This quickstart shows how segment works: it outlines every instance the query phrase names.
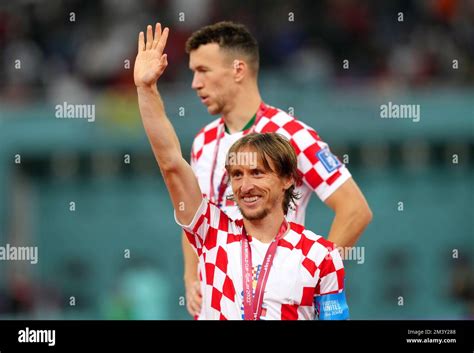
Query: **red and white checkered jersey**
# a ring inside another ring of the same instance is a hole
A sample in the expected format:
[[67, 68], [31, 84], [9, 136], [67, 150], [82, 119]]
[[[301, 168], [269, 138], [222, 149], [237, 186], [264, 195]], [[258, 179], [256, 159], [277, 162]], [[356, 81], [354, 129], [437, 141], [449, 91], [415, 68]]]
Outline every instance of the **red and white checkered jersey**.
[[[304, 224], [306, 207], [313, 192], [315, 192], [322, 201], [326, 200], [338, 187], [352, 176], [343, 163], [331, 153], [328, 144], [321, 139], [315, 130], [281, 110], [268, 105], [262, 116], [257, 122], [254, 131], [258, 133], [273, 132], [279, 133], [289, 139], [297, 154], [298, 167], [303, 176], [303, 184], [295, 189], [302, 196], [296, 203], [296, 210], [290, 209], [287, 216], [288, 220], [300, 224]], [[202, 192], [205, 196], [210, 197], [210, 181], [218, 133], [223, 130], [223, 119], [219, 118], [204, 127], [197, 135], [194, 140], [191, 153], [191, 166], [198, 180]], [[248, 132], [248, 130], [231, 134], [225, 133], [220, 142], [214, 175], [214, 185], [216, 189], [220, 185], [225, 169], [226, 156], [232, 144]], [[233, 193], [229, 182], [225, 191], [222, 208], [231, 218], [238, 219], [242, 218], [239, 210], [234, 201], [227, 200], [227, 196]], [[213, 191], [217, 195], [217, 190]]]
[[[343, 303], [345, 307], [344, 286], [344, 267], [339, 253], [334, 244], [299, 225], [289, 222], [289, 230], [279, 241], [265, 289], [261, 319], [278, 320], [314, 319], [316, 315], [315, 300], [340, 296], [344, 297]], [[199, 320], [222, 319], [239, 320], [243, 318], [243, 282], [241, 248], [243, 220], [233, 220], [206, 198], [204, 198], [190, 225], [181, 225], [175, 216], [176, 222], [185, 230], [189, 241], [198, 253], [202, 277], [201, 286], [203, 298]], [[261, 266], [268, 244], [262, 243], [251, 237], [252, 264], [257, 272]], [[339, 305], [338, 301], [330, 300], [317, 309], [332, 310]], [[339, 314], [348, 310], [338, 307]]]

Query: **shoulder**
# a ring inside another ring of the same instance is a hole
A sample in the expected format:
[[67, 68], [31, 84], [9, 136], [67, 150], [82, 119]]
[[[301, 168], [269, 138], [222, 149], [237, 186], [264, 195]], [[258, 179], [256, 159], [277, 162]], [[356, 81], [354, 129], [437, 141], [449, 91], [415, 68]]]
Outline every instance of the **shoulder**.
[[269, 105], [268, 108], [262, 116], [257, 125], [255, 130], [260, 133], [271, 132], [280, 133], [289, 139], [300, 138], [309, 138], [320, 141], [321, 140], [316, 130], [297, 118], [278, 108]]
[[289, 222], [290, 229], [290, 233], [284, 238], [291, 244], [294, 249], [300, 249], [306, 256], [310, 250], [314, 248], [320, 252], [325, 253], [335, 250], [335, 244], [321, 236], [304, 227], [303, 225], [292, 222]]
[[289, 249], [293, 252], [297, 253], [303, 267], [312, 276], [319, 276], [322, 272], [326, 273], [328, 261], [332, 261], [332, 254], [337, 251], [334, 244], [323, 237], [307, 229], [303, 226], [292, 222], [290, 222], [290, 233], [285, 236], [284, 239], [280, 240], [279, 246]]

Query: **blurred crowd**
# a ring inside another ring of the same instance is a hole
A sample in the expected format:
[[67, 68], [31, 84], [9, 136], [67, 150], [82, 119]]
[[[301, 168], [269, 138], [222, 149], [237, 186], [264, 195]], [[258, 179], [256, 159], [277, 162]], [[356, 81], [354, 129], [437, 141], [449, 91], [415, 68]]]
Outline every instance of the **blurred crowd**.
[[232, 20], [245, 23], [259, 40], [262, 69], [285, 74], [291, 79], [342, 85], [388, 82], [409, 86], [452, 85], [471, 85], [474, 81], [474, 2], [458, 0], [401, 1], [328, 0], [324, 1], [243, 0], [235, 1], [201, 0], [101, 0], [93, 1], [71, 0], [25, 0], [1, 3], [0, 11], [0, 100], [21, 103], [37, 100], [62, 101], [61, 96], [75, 97], [79, 101], [87, 100], [94, 90], [102, 90], [106, 87], [130, 89], [133, 85], [132, 76], [137, 34], [146, 24], [160, 21], [171, 28], [171, 36], [167, 48], [170, 65], [164, 79], [171, 82], [190, 83], [184, 44], [189, 35], [200, 26], [223, 20]]

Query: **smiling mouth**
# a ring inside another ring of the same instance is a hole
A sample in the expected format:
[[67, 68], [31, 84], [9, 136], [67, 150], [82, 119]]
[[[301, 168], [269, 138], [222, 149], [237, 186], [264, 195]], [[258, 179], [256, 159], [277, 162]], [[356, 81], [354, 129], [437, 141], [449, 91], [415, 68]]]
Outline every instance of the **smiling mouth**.
[[241, 199], [245, 205], [250, 206], [251, 206], [258, 202], [261, 198], [261, 196], [255, 195], [251, 196], [246, 196], [241, 198]]

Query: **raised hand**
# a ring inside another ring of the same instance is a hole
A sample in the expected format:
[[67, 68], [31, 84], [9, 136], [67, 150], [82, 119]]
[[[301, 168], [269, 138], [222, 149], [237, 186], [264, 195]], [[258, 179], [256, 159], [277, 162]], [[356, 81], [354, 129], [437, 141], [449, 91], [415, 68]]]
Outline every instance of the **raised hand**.
[[167, 59], [167, 55], [163, 53], [168, 36], [169, 30], [166, 26], [162, 32], [160, 23], [156, 23], [155, 32], [153, 36], [152, 25], [147, 25], [146, 42], [145, 44], [144, 32], [140, 32], [138, 39], [138, 51], [134, 68], [134, 82], [137, 87], [149, 87], [155, 84], [164, 71], [168, 64]]

